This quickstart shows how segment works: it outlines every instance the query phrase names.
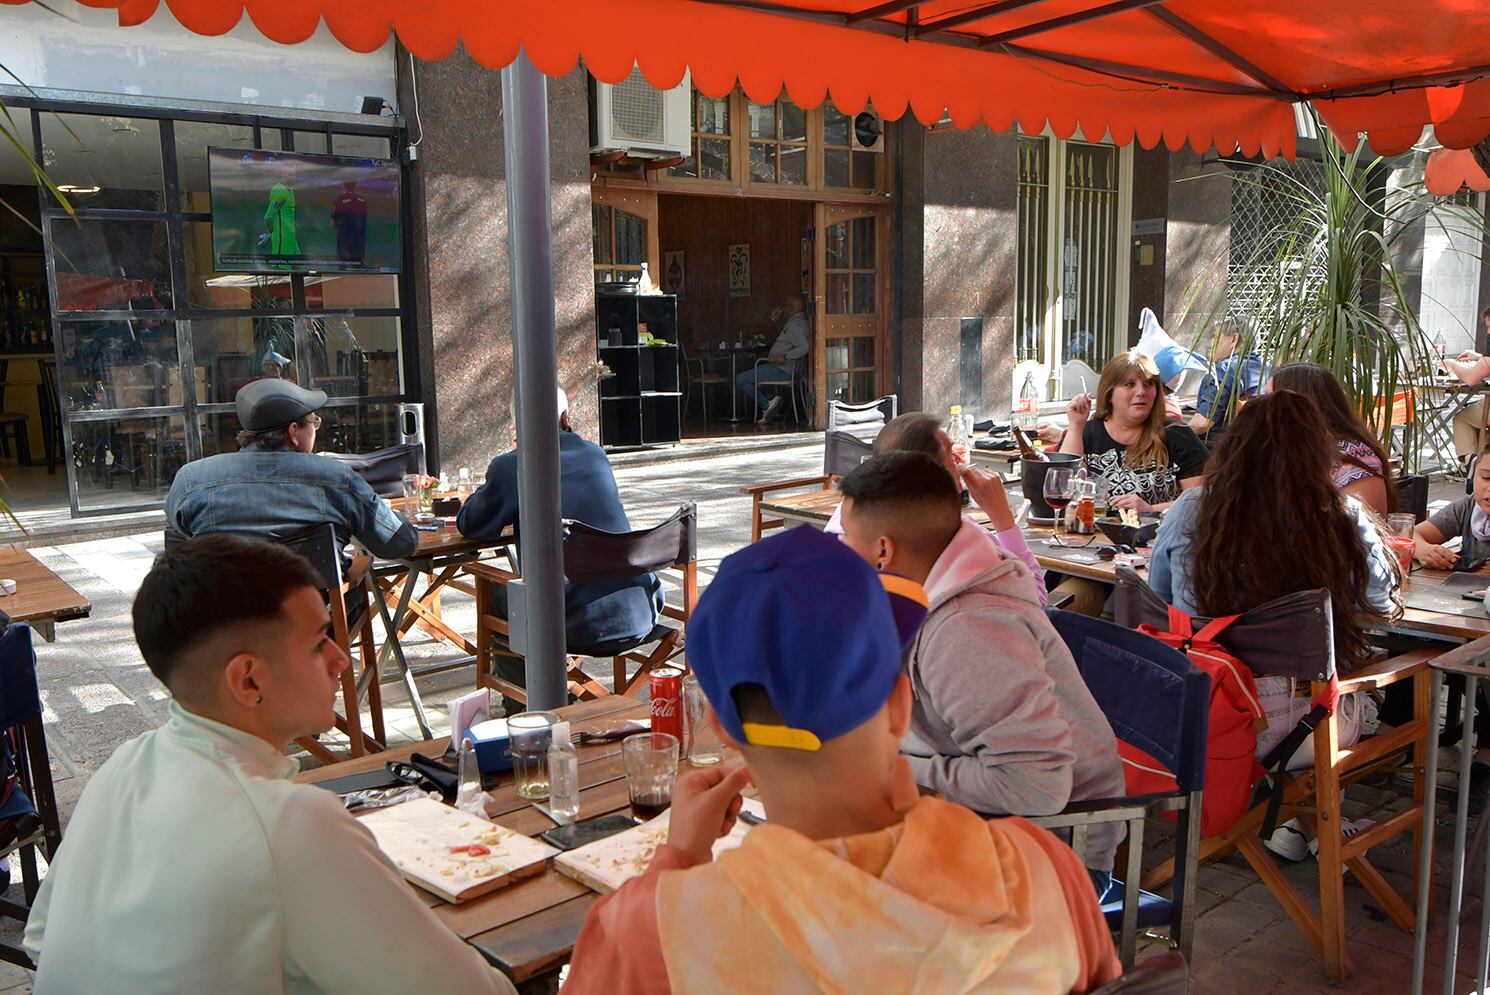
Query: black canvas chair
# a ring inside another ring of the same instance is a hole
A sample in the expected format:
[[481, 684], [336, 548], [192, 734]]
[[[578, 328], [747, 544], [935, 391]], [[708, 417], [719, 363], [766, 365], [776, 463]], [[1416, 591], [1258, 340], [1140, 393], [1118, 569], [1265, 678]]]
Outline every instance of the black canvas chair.
[[[0, 726], [14, 764], [14, 771], [0, 771], [0, 859], [19, 850], [25, 905], [0, 898], [0, 915], [25, 922], [40, 885], [36, 852], [41, 848], [49, 861], [55, 858], [62, 836], [42, 719], [42, 708], [37, 687], [31, 627], [23, 624], [9, 624], [0, 638]], [[29, 968], [34, 965], [20, 948], [0, 943], [0, 959]]]
[[1397, 477], [1396, 482], [1399, 506], [1402, 511], [1413, 513], [1416, 523], [1421, 523], [1428, 518], [1429, 480], [1428, 475], [1419, 474]]
[[[312, 737], [301, 737], [296, 743], [325, 764], [329, 764], [383, 750], [387, 739], [382, 708], [380, 684], [373, 670], [376, 664], [368, 575], [350, 584], [343, 575], [342, 549], [336, 538], [333, 526], [328, 523], [306, 527], [277, 539], [259, 535], [246, 536], [279, 544], [303, 556], [321, 578], [321, 589], [326, 598], [336, 642], [351, 661], [358, 661], [359, 653], [354, 650], [354, 641], [359, 644], [362, 676], [358, 678], [356, 665], [349, 665], [340, 676], [344, 713], [336, 715], [335, 726], [349, 737], [349, 756], [338, 755]], [[371, 733], [363, 732], [361, 713], [361, 685], [366, 685]], [[169, 526], [164, 533], [165, 547], [169, 549], [187, 541], [187, 537]]]
[[[1093, 825], [1123, 821], [1128, 829], [1126, 868], [1115, 868], [1114, 890], [1101, 907], [1111, 929], [1120, 934], [1119, 953], [1124, 969], [1134, 966], [1137, 929], [1168, 924], [1172, 941], [1187, 958], [1192, 950], [1195, 917], [1196, 859], [1199, 838], [1201, 800], [1204, 784], [1211, 679], [1181, 653], [1153, 638], [1101, 620], [1047, 608], [1048, 617], [1073, 656], [1080, 673], [1118, 739], [1150, 754], [1175, 775], [1177, 788], [1174, 792], [1075, 802], [1059, 815], [1031, 819], [1042, 826], [1071, 830], [1073, 849], [1082, 856], [1086, 831]], [[1176, 812], [1177, 828], [1174, 844], [1174, 885], [1170, 899], [1139, 890], [1146, 816], [1164, 812]]]
[[[1255, 805], [1224, 833], [1201, 839], [1198, 854], [1201, 861], [1240, 852], [1302, 932], [1321, 953], [1326, 973], [1343, 984], [1350, 968], [1345, 949], [1344, 873], [1347, 867], [1397, 926], [1412, 934], [1416, 921], [1412, 907], [1366, 858], [1368, 849], [1407, 831], [1413, 834], [1415, 858], [1422, 845], [1423, 774], [1428, 738], [1435, 726], [1428, 715], [1429, 662], [1441, 650], [1426, 648], [1376, 660], [1337, 676], [1340, 696], [1411, 680], [1416, 704], [1412, 720], [1348, 747], [1341, 747], [1337, 711], [1327, 717], [1316, 707], [1269, 757], [1278, 760], [1273, 793]], [[1336, 669], [1330, 597], [1323, 589], [1287, 595], [1246, 612], [1219, 635], [1218, 642], [1259, 677], [1278, 676], [1309, 682], [1311, 699], [1320, 699]], [[1350, 784], [1395, 765], [1406, 751], [1413, 751], [1414, 793], [1408, 804], [1347, 840], [1342, 836], [1341, 791]], [[1280, 870], [1260, 841], [1277, 818], [1312, 809], [1318, 816], [1320, 893], [1318, 911]], [[1116, 620], [1125, 628], [1147, 624], [1167, 631], [1170, 607], [1129, 567], [1117, 571]], [[1307, 771], [1283, 772], [1289, 757], [1305, 738], [1312, 738], [1314, 763]], [[1160, 887], [1174, 872], [1173, 862], [1152, 869], [1144, 878], [1143, 887]], [[1196, 631], [1210, 619], [1194, 618]]]
[[336, 460], [347, 466], [371, 486], [378, 495], [389, 497], [402, 496], [402, 479], [405, 474], [425, 472], [424, 446], [419, 443], [407, 443], [363, 454], [349, 454], [325, 452], [319, 455]]
[[855, 405], [831, 401], [827, 410], [827, 428], [824, 435], [824, 461], [821, 475], [744, 486], [740, 491], [752, 498], [752, 541], [758, 541], [764, 532], [781, 527], [784, 523], [781, 519], [762, 520], [760, 505], [767, 496], [783, 491], [807, 489], [830, 490], [841, 476], [845, 475], [871, 454], [873, 442], [882, 428], [897, 416], [898, 404], [896, 396], [888, 395], [873, 402]]
[[[676, 572], [681, 586], [681, 602], [664, 604], [660, 621], [643, 637], [600, 644], [567, 646], [569, 692], [584, 700], [610, 694], [633, 695], [643, 687], [650, 671], [670, 662], [683, 651], [684, 629], [667, 623], [667, 619], [686, 624], [697, 601], [697, 521], [695, 504], [686, 502], [667, 520], [651, 528], [624, 533], [612, 533], [575, 521], [566, 521], [562, 547], [566, 583], [584, 583], [626, 579], [649, 573]], [[526, 703], [526, 690], [498, 677], [492, 664], [496, 653], [517, 658], [511, 647], [511, 627], [514, 621], [492, 611], [494, 588], [519, 580], [521, 575], [488, 562], [475, 562], [464, 569], [475, 578], [475, 595], [478, 607], [477, 658], [477, 687], [492, 687], [513, 700]], [[614, 691], [608, 691], [583, 672], [581, 661], [585, 658], [612, 658]], [[655, 642], [650, 653], [641, 649]]]

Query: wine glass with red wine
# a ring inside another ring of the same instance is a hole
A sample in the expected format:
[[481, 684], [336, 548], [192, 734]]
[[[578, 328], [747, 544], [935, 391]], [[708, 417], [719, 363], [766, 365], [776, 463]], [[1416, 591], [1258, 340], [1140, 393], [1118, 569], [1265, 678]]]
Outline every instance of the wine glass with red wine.
[[1074, 471], [1068, 467], [1052, 467], [1047, 470], [1043, 484], [1043, 496], [1046, 502], [1053, 510], [1055, 519], [1054, 528], [1056, 545], [1061, 544], [1061, 539], [1064, 529], [1064, 511], [1071, 501], [1074, 493]]

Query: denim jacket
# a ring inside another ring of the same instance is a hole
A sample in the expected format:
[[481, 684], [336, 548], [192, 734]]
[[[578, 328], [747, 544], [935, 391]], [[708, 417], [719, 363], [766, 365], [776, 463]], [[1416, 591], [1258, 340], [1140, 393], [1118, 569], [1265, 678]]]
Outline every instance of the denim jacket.
[[417, 535], [411, 524], [377, 497], [369, 485], [340, 462], [287, 449], [269, 450], [251, 448], [232, 453], [220, 454], [189, 463], [178, 472], [167, 495], [165, 509], [168, 524], [188, 537], [217, 532], [236, 532], [279, 538], [312, 525], [332, 523], [339, 544], [345, 545], [353, 535], [375, 555], [393, 559], [410, 555], [417, 547]]

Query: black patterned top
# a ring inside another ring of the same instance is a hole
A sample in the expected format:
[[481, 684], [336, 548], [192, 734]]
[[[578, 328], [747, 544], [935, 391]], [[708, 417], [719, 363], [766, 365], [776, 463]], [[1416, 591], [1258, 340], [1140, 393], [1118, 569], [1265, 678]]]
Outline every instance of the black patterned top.
[[1108, 434], [1104, 420], [1092, 419], [1086, 423], [1083, 433], [1083, 448], [1087, 458], [1089, 471], [1106, 479], [1109, 489], [1109, 498], [1135, 493], [1149, 504], [1162, 504], [1175, 500], [1180, 494], [1179, 481], [1202, 475], [1208, 454], [1207, 449], [1191, 429], [1183, 425], [1168, 425], [1165, 431], [1165, 443], [1169, 458], [1168, 465], [1160, 466], [1156, 462], [1144, 467], [1131, 467], [1125, 464], [1126, 445], [1115, 440]]

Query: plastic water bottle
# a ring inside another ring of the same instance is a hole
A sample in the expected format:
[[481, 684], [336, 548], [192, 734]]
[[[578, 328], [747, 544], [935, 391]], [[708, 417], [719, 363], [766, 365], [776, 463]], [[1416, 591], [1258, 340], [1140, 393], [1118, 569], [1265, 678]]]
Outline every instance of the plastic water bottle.
[[954, 458], [959, 465], [968, 465], [970, 461], [969, 454], [968, 425], [962, 414], [962, 409], [960, 405], [952, 405], [945, 431], [950, 441]]
[[548, 807], [553, 818], [561, 824], [573, 823], [579, 814], [579, 785], [577, 752], [571, 740], [569, 722], [556, 722], [551, 729], [551, 742], [548, 752], [549, 794]]

